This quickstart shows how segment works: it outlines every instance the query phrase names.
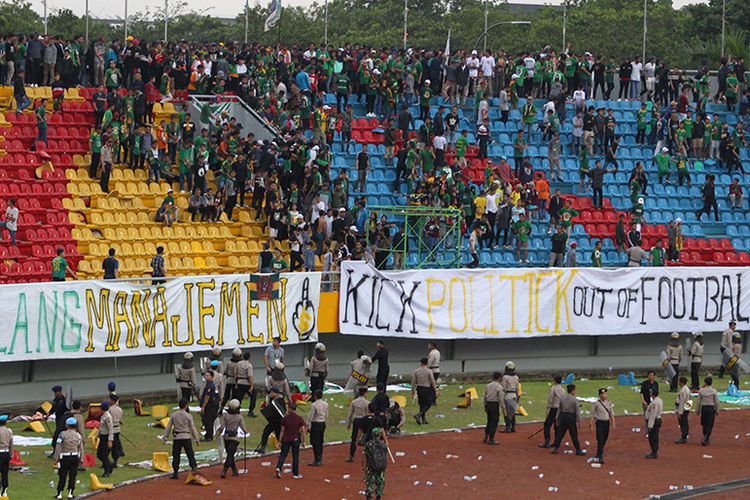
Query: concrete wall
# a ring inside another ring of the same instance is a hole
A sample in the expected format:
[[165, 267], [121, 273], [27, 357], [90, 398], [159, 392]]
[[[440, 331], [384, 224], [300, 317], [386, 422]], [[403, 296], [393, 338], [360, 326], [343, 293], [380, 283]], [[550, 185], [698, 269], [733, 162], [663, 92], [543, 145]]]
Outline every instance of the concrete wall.
[[[439, 341], [438, 345], [443, 357], [441, 374], [467, 374], [492, 371], [501, 368], [508, 359], [515, 361], [523, 379], [524, 372], [611, 371], [612, 375], [631, 370], [658, 368], [658, 355], [668, 342], [668, 334], [585, 337], [566, 336], [530, 339], [469, 341]], [[181, 359], [180, 355], [156, 355], [152, 356], [81, 360], [0, 363], [0, 405], [40, 401], [50, 398], [50, 389], [54, 384], [73, 385], [75, 396], [83, 398], [104, 396], [108, 380], [118, 380], [118, 393], [125, 395], [175, 390], [173, 363]], [[321, 339], [327, 346], [328, 355], [332, 365], [330, 378], [336, 382], [348, 377], [348, 365], [359, 349], [375, 350], [375, 337], [322, 334]], [[408, 380], [420, 357], [426, 355], [426, 340], [404, 339], [387, 340], [391, 363], [391, 374]], [[286, 364], [289, 377], [295, 379], [303, 378], [303, 360], [312, 353], [312, 344], [286, 346]], [[719, 365], [719, 332], [705, 334], [705, 366]], [[256, 380], [263, 380], [263, 348], [251, 349]], [[683, 345], [688, 335], [683, 335]], [[208, 354], [195, 352], [196, 356]]]

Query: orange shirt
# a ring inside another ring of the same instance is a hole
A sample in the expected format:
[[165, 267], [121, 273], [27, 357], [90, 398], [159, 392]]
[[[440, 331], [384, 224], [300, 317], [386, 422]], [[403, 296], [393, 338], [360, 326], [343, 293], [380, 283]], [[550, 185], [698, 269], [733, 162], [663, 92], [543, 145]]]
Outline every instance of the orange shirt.
[[550, 200], [550, 195], [549, 184], [546, 180], [542, 179], [535, 180], [535, 188], [538, 194], [538, 200]]

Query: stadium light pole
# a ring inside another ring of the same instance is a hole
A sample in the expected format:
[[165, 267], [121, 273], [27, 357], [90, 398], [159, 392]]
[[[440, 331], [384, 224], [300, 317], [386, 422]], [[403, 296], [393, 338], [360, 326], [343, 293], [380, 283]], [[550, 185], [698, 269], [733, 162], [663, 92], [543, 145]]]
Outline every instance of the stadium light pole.
[[88, 47], [89, 41], [89, 2], [90, 1], [86, 0], [85, 5], [85, 41], [86, 47]]
[[563, 17], [562, 40], [562, 45], [561, 49], [564, 51], [566, 47], [566, 39], [567, 17], [567, 0], [563, 0]]
[[169, 16], [168, 7], [168, 0], [165, 0], [164, 5], [165, 3], [164, 12], [164, 41], [166, 44], [168, 37], [168, 20]]
[[644, 0], [643, 21], [643, 36], [642, 53], [642, 57], [641, 62], [645, 61], [646, 51], [647, 29], [647, 10], [648, 0]]
[[47, 36], [48, 32], [48, 21], [47, 4], [47, 0], [44, 0], [43, 4], [44, 24], [44, 35]]
[[404, 0], [404, 16], [403, 39], [403, 49], [405, 50], [407, 49], [408, 25], [408, 0]]
[[492, 30], [496, 27], [500, 25], [529, 25], [532, 23], [529, 21], [500, 21], [491, 25], [478, 37], [473, 45], [472, 50], [476, 48], [480, 40], [485, 37], [488, 32]]
[[487, 51], [487, 41], [488, 19], [488, 0], [484, 0], [484, 32], [483, 51]]
[[721, 35], [721, 56], [723, 57], [725, 53], [725, 26], [726, 4], [726, 0], [723, 0], [722, 5], [722, 12]]
[[245, 17], [244, 42], [246, 44], [248, 43], [249, 21], [249, 0], [246, 0], [245, 3], [245, 13], [244, 11]]
[[328, 46], [328, 0], [325, 1], [324, 12], [324, 45]]
[[124, 0], [124, 37], [126, 42], [127, 42], [128, 32], [128, 0]]

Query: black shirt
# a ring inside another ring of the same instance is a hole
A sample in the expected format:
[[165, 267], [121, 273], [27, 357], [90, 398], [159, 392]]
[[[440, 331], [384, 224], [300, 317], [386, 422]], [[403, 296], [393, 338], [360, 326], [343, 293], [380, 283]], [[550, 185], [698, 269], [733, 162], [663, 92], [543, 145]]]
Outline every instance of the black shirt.
[[259, 260], [260, 258], [260, 265], [261, 271], [270, 269], [273, 255], [269, 250], [264, 250], [260, 252]]
[[384, 348], [379, 348], [375, 353], [372, 358], [372, 362], [378, 361], [378, 374], [385, 374], [389, 373], [389, 364], [388, 360], [389, 354], [388, 350]]
[[641, 385], [641, 389], [640, 393], [642, 394], [644, 399], [647, 404], [651, 402], [652, 398], [653, 397], [659, 394], [658, 381], [650, 382], [647, 378]]
[[119, 267], [118, 261], [113, 257], [108, 257], [104, 259], [102, 264], [102, 268], [104, 272], [104, 279], [116, 279], [115, 273]]
[[364, 151], [360, 151], [362, 152], [358, 153], [357, 160], [357, 166], [358, 170], [366, 170], [368, 167], [369, 154]]
[[564, 254], [567, 240], [567, 235], [564, 231], [563, 233], [554, 233], [552, 236], [552, 245], [551, 252], [557, 254]]
[[378, 392], [373, 398], [370, 404], [370, 407], [375, 414], [384, 414], [390, 405], [390, 400], [386, 393], [382, 392]]

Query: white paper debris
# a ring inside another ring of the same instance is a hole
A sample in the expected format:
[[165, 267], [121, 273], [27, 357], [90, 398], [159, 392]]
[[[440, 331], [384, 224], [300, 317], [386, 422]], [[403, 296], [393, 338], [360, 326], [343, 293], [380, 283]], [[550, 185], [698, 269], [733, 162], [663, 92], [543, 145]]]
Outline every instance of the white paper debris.
[[481, 461], [483, 458], [483, 456], [481, 455], [477, 457], [477, 460]]
[[618, 480], [615, 480], [615, 485], [619, 485], [618, 486], [622, 483]]
[[625, 415], [629, 415], [629, 411], [626, 409], [623, 410]]
[[740, 437], [740, 435], [735, 435], [735, 439], [738, 440]]
[[395, 456], [400, 457], [402, 457], [406, 455], [406, 453], [402, 451], [397, 451], [395, 454]]
[[669, 488], [670, 491], [674, 491], [679, 489], [679, 487], [675, 485], [670, 485]]
[[693, 490], [694, 487], [691, 485], [685, 485], [684, 488], [684, 490], [688, 491]]
[[570, 446], [570, 442], [565, 442], [565, 446], [568, 447]]
[[614, 472], [613, 471], [609, 471], [609, 475], [612, 476], [614, 475]]
[[427, 455], [427, 451], [426, 450], [422, 450], [422, 454], [425, 455]]
[[284, 490], [287, 492], [291, 491], [289, 487], [284, 487]]
[[416, 464], [412, 464], [410, 467], [410, 469], [417, 469], [417, 465]]
[[591, 445], [590, 444], [590, 443], [587, 439], [585, 442], [586, 447], [587, 446]]
[[220, 490], [216, 490], [216, 494], [219, 495], [217, 494], [221, 494], [221, 490], [219, 489]]
[[539, 466], [535, 465], [531, 467], [531, 470], [538, 470], [539, 468]]
[[559, 491], [559, 488], [554, 486], [550, 486], [549, 488], [548, 486], [548, 492], [555, 492]]
[[347, 480], [350, 479], [350, 475], [348, 474], [346, 474], [342, 476], [342, 480], [343, 479]]
[[633, 427], [631, 430], [632, 432], [637, 433], [641, 432], [641, 428], [639, 427]]
[[602, 464], [598, 463], [592, 463], [590, 464], [592, 468], [601, 468]]
[[436, 414], [435, 416], [434, 414], [434, 418], [444, 419], [445, 417], [445, 415], [443, 414]]
[[331, 480], [326, 478], [325, 480], [324, 478], [324, 482], [329, 483], [331, 483]]
[[260, 499], [261, 497], [262, 499], [262, 495], [261, 493], [257, 493], [256, 496], [256, 498]]
[[541, 479], [545, 476], [543, 475], [545, 474], [541, 473], [539, 475], [538, 473], [538, 478]]
[[266, 467], [270, 466], [273, 464], [270, 462], [261, 462], [261, 466]]
[[564, 450], [564, 454], [573, 454], [573, 450]]
[[430, 487], [434, 484], [430, 481], [428, 481], [424, 484], [426, 484], [426, 486]]
[[414, 481], [413, 484], [414, 486], [418, 486], [420, 483], [420, 481], [416, 480], [418, 481]]
[[703, 454], [702, 457], [706, 459], [711, 459], [713, 458], [712, 455]]

